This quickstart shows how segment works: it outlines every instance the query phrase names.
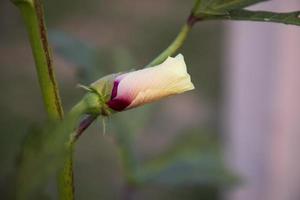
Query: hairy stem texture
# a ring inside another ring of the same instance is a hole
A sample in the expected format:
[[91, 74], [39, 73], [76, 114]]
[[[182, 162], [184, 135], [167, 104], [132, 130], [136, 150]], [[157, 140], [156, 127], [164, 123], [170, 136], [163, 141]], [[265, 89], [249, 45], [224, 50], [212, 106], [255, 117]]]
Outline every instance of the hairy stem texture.
[[[48, 116], [49, 120], [61, 120], [63, 117], [63, 111], [56, 81], [54, 73], [53, 64], [52, 60], [51, 53], [48, 43], [46, 25], [45, 25], [43, 9], [42, 4], [40, 0], [13, 0], [13, 3], [20, 9], [22, 17], [23, 17], [29, 37], [30, 42], [34, 59], [39, 82], [43, 98], [44, 103]], [[66, 157], [63, 169], [59, 172], [58, 179], [59, 192], [59, 196], [61, 200], [74, 200], [74, 189], [72, 163], [72, 157], [73, 145], [70, 146], [68, 157]]]
[[35, 62], [36, 69], [40, 86], [42, 93], [43, 99], [48, 116], [52, 120], [63, 119], [63, 111], [55, 77], [53, 69], [53, 65], [51, 56], [51, 52], [48, 44], [47, 33], [44, 18], [42, 5], [40, 0], [19, 0], [13, 2], [19, 7], [26, 26]]

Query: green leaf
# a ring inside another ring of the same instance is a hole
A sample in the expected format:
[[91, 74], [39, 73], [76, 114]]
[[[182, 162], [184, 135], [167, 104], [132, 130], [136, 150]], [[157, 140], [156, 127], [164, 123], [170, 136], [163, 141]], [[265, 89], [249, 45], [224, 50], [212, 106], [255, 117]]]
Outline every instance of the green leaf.
[[49, 34], [49, 39], [52, 44], [53, 44], [55, 52], [56, 52], [61, 55], [61, 56], [67, 60], [76, 64], [76, 67], [80, 68], [95, 67], [95, 66], [97, 62], [97, 53], [96, 49], [89, 45], [83, 42], [76, 38], [71, 36], [64, 32], [60, 31], [50, 31]]
[[[111, 124], [111, 130], [115, 132], [114, 137], [115, 135], [116, 142], [119, 152], [120, 157], [122, 164], [123, 171], [126, 181], [135, 184], [139, 181], [137, 176], [138, 166], [138, 161], [136, 157], [136, 153], [134, 147], [135, 137], [139, 128], [145, 126], [149, 119], [153, 110], [153, 105], [149, 105], [144, 107], [127, 111], [123, 113], [118, 113], [118, 115], [112, 116]], [[128, 115], [132, 116], [129, 119]]]
[[200, 0], [200, 4], [197, 7], [199, 8], [195, 9], [194, 8], [194, 13], [196, 16], [203, 15], [223, 15], [228, 13], [228, 11], [236, 9], [244, 8], [248, 6], [253, 5], [255, 4], [267, 0]]
[[214, 9], [219, 10], [225, 10], [229, 11], [230, 10], [244, 8], [254, 4], [262, 2], [268, 0], [217, 0], [217, 1], [214, 6]]
[[35, 127], [30, 130], [24, 141], [23, 147], [17, 163], [18, 173], [16, 180], [17, 188], [17, 199], [31, 199], [38, 199], [49, 180], [49, 178], [54, 176], [58, 169], [60, 169], [63, 165], [65, 157], [69, 152], [67, 146], [71, 134], [75, 125], [78, 116], [70, 116], [60, 123], [48, 123], [44, 128]]
[[99, 75], [103, 74], [97, 66], [99, 59], [103, 57], [98, 55], [97, 49], [83, 42], [76, 38], [71, 36], [64, 32], [60, 31], [49, 31], [49, 39], [51, 43], [52, 43], [54, 47], [54, 51], [67, 61], [71, 62], [76, 69], [79, 77], [80, 81], [87, 83], [100, 77], [95, 77], [95, 73]]
[[255, 11], [245, 10], [244, 8], [257, 3], [262, 2], [268, 0], [196, 0], [194, 7], [192, 10], [192, 12], [196, 18], [197, 17], [202, 20], [211, 20], [209, 19], [219, 20], [223, 19], [228, 20], [245, 20], [252, 21], [271, 22], [282, 23], [287, 24], [300, 25], [300, 11], [286, 12], [286, 13], [263, 11]]
[[221, 150], [221, 146], [216, 137], [204, 131], [197, 131], [183, 136], [177, 139], [170, 149], [158, 156], [154, 159], [147, 162], [144, 165], [139, 171], [138, 176], [141, 181], [148, 183], [155, 183], [171, 185], [195, 185], [199, 184], [219, 186], [225, 184], [231, 183], [235, 178], [224, 165]]
[[279, 13], [264, 11], [254, 11], [246, 10], [240, 9], [242, 10], [235, 10], [231, 11], [226, 15], [213, 16], [209, 16], [205, 19], [215, 19], [236, 20], [245, 20], [252, 21], [271, 22], [282, 23], [287, 24], [296, 25], [300, 26], [300, 11], [291, 12], [283, 13]]
[[66, 60], [74, 64], [78, 73], [80, 80], [85, 83], [89, 83], [107, 74], [116, 72], [117, 71], [126, 71], [135, 64], [135, 60], [131, 54], [127, 49], [120, 47], [116, 47], [112, 48], [108, 47], [99, 48], [95, 46], [90, 45], [84, 42], [77, 38], [73, 37], [66, 33], [61, 31], [50, 31], [49, 38], [54, 47], [54, 51]]

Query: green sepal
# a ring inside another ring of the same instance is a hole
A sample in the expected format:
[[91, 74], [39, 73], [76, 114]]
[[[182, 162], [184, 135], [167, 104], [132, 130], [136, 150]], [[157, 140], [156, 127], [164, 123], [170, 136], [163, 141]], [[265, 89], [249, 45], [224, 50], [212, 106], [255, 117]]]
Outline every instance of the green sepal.
[[90, 88], [94, 91], [98, 93], [103, 99], [106, 102], [110, 100], [110, 99], [114, 84], [114, 80], [121, 74], [119, 73], [115, 73], [117, 74], [112, 74], [105, 76], [98, 80], [92, 83], [89, 87]]
[[87, 93], [84, 99], [89, 106], [87, 107], [89, 108], [87, 112], [90, 114], [94, 114], [98, 115], [100, 114], [104, 116], [108, 116], [114, 113], [115, 111], [109, 108], [107, 104], [111, 97], [115, 78], [121, 74], [119, 73], [115, 74], [112, 74], [105, 76], [98, 80], [89, 85], [91, 86], [77, 85], [81, 88], [87, 91]]

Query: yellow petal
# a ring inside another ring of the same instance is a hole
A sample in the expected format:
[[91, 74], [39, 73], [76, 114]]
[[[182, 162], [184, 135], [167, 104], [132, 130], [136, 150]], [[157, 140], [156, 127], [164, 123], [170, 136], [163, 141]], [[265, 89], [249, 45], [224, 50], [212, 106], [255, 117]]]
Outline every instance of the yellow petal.
[[125, 109], [131, 108], [148, 103], [152, 102], [161, 98], [176, 94], [182, 93], [186, 91], [194, 89], [194, 85], [192, 84], [190, 76], [187, 72], [186, 65], [183, 56], [180, 54], [174, 58], [170, 57], [165, 60], [162, 64], [152, 67], [132, 72], [122, 75], [123, 77], [119, 84], [118, 89], [118, 93], [116, 97], [117, 98], [127, 99], [131, 101], [131, 104]]

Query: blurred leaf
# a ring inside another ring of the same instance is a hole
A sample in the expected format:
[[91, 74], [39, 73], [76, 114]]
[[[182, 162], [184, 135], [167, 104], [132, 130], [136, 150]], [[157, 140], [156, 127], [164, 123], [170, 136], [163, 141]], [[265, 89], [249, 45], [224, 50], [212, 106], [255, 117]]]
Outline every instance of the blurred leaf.
[[[117, 115], [112, 116], [111, 124], [113, 124], [111, 127], [115, 134], [114, 134], [116, 141], [121, 161], [122, 161], [122, 166], [124, 175], [127, 182], [134, 183], [138, 182], [136, 174], [138, 167], [138, 163], [135, 152], [134, 145], [135, 137], [137, 133], [139, 128], [144, 127], [149, 120], [153, 106], [149, 105], [150, 106], [145, 106], [141, 108], [135, 109], [122, 113], [122, 112]], [[132, 116], [129, 119], [128, 115]]]
[[97, 53], [96, 49], [65, 33], [60, 31], [50, 31], [49, 35], [49, 39], [52, 44], [53, 42], [54, 48], [54, 50], [62, 56], [67, 60], [76, 64], [77, 67], [82, 68], [86, 68], [95, 66], [97, 62]]
[[242, 20], [268, 22], [273, 22], [287, 24], [296, 25], [300, 26], [300, 18], [299, 20], [300, 11], [285, 12], [281, 12], [257, 11], [245, 10], [244, 8], [248, 6], [253, 5], [260, 2], [266, 1], [268, 0], [196, 0], [195, 6], [192, 11], [194, 15], [200, 19], [212, 20]]
[[17, 186], [17, 199], [40, 199], [43, 191], [43, 189], [48, 182], [50, 177], [55, 175], [55, 173], [63, 164], [64, 159], [68, 151], [66, 147], [68, 141], [71, 133], [72, 133], [74, 125], [76, 122], [77, 116], [72, 116], [60, 123], [50, 123], [42, 128], [35, 127], [30, 130], [26, 138], [25, 138], [21, 154], [20, 154], [17, 165], [18, 169], [18, 173], [16, 182]]
[[115, 131], [116, 133], [123, 132], [129, 132], [133, 133], [137, 132], [139, 128], [145, 127], [149, 122], [151, 115], [155, 109], [156, 104], [150, 104], [145, 106], [126, 111], [127, 112], [121, 112], [116, 115], [113, 115], [111, 120], [112, 126], [111, 126]]
[[211, 134], [199, 131], [189, 134], [185, 134], [177, 139], [170, 149], [160, 155], [156, 158], [146, 163], [139, 171], [138, 176], [142, 182], [151, 183], [155, 183], [173, 185], [197, 185], [197, 184], [218, 186], [230, 183], [236, 178], [227, 169], [224, 164], [221, 151], [221, 146], [216, 137]]
[[74, 64], [78, 73], [80, 80], [85, 83], [89, 83], [94, 81], [103, 76], [110, 73], [121, 72], [127, 71], [131, 69], [133, 65], [135, 60], [131, 54], [127, 49], [121, 47], [109, 48], [99, 48], [89, 45], [84, 42], [61, 31], [50, 31], [49, 38], [54, 47], [54, 51], [64, 58], [66, 60]]
[[299, 15], [300, 17], [300, 11], [289, 12], [283, 13], [279, 13], [264, 11], [254, 11], [239, 9], [241, 10], [236, 10], [230, 11], [228, 15], [224, 16], [216, 16], [215, 19], [239, 20], [259, 21], [264, 22], [274, 22], [288, 24], [296, 25], [300, 26], [300, 20]]
[[61, 31], [49, 31], [49, 39], [51, 43], [52, 43], [54, 47], [54, 51], [64, 58], [66, 60], [74, 64], [76, 68], [80, 81], [84, 82], [85, 84], [90, 82], [104, 75], [105, 75], [105, 68], [101, 67], [106, 65], [107, 59], [107, 55], [103, 52], [98, 52], [98, 49], [81, 41], [80, 40], [65, 33]]

